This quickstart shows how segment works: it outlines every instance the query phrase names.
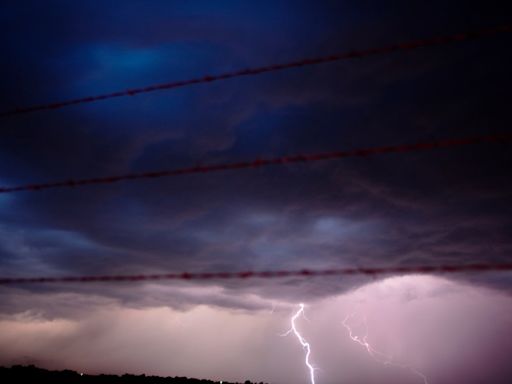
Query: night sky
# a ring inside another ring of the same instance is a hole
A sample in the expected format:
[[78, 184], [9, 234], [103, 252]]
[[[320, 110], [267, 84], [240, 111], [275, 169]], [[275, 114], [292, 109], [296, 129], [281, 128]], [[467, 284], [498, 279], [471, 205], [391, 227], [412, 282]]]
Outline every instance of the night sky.
[[[512, 262], [512, 155], [510, 143], [490, 143], [454, 148], [111, 184], [0, 195], [0, 277], [12, 277], [362, 267]], [[413, 370], [422, 371], [430, 384], [465, 383], [509, 383], [512, 379], [512, 275], [505, 271], [442, 276], [424, 275], [230, 281], [25, 285], [0, 287], [0, 365], [33, 364], [52, 369], [72, 369], [89, 373], [138, 373], [243, 381], [247, 379], [277, 384], [310, 383], [301, 346], [293, 335], [281, 337], [290, 327], [290, 318], [304, 302], [307, 319], [299, 318], [297, 325], [310, 343], [317, 384], [362, 383], [424, 383]], [[460, 43], [289, 70], [3, 118], [0, 122], [0, 186], [139, 172], [294, 154], [342, 150], [511, 131], [511, 33]], [[454, 2], [292, 1], [2, 1], [0, 8], [1, 74], [0, 111], [311, 57], [502, 25], [512, 22], [511, 9], [498, 2]], [[398, 364], [391, 367], [352, 340], [342, 321], [351, 315], [353, 332]]]

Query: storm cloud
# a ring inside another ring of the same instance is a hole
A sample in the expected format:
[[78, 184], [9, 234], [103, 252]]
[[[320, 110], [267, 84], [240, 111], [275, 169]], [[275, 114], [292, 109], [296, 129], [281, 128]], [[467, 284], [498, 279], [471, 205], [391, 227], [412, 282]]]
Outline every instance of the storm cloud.
[[[457, 148], [190, 176], [69, 189], [0, 195], [0, 276], [26, 276], [152, 273], [183, 271], [224, 271], [487, 262], [511, 262], [512, 246], [512, 154], [509, 144], [487, 144]], [[0, 184], [6, 186], [81, 177], [90, 177], [291, 154], [345, 149], [510, 131], [509, 99], [511, 58], [503, 52], [511, 37], [505, 35], [447, 46], [286, 71], [30, 114], [0, 120]], [[2, 45], [0, 104], [2, 110], [308, 57], [505, 24], [507, 12], [492, 2], [477, 6], [434, 1], [424, 4], [396, 3], [392, 8], [375, 2], [279, 2], [55, 1], [43, 2], [7, 2], [0, 7], [0, 41]], [[126, 318], [126, 334], [141, 321], [161, 328], [158, 318], [213, 316], [217, 320], [258, 330], [241, 345], [258, 344], [258, 360], [275, 340], [256, 341], [280, 328], [296, 302], [323, 303], [371, 282], [367, 278], [324, 279], [161, 284], [115, 284], [0, 287], [1, 337], [11, 328], [14, 339], [28, 340], [35, 334], [48, 334], [37, 343], [40, 356], [59, 343], [75, 343], [84, 349], [91, 326], [108, 335], [109, 320]], [[512, 283], [509, 274], [488, 273], [453, 277], [461, 286], [483, 290], [507, 305]], [[187, 374], [241, 379], [243, 371], [256, 380], [299, 382], [303, 379], [268, 375], [248, 363], [231, 375], [177, 365]], [[97, 371], [121, 371], [139, 358], [138, 372], [173, 374], [163, 360], [151, 363], [134, 353], [121, 363], [98, 365]], [[32, 353], [22, 347], [1, 352], [3, 363]], [[274, 303], [282, 303], [282, 313], [270, 319], [262, 315]], [[458, 312], [446, 303], [435, 309], [420, 309], [416, 316], [428, 316], [422, 311]], [[62, 355], [54, 355], [48, 366], [59, 368]], [[409, 382], [410, 377], [388, 377], [388, 382]], [[488, 317], [474, 325], [484, 334]], [[233, 334], [229, 350], [242, 348]], [[86, 368], [72, 359], [66, 362], [77, 368]], [[495, 347], [500, 356], [511, 349]], [[117, 344], [120, 340], [108, 338], [101, 342]], [[425, 362], [436, 354], [429, 348]], [[185, 349], [185, 335], [177, 345]]]

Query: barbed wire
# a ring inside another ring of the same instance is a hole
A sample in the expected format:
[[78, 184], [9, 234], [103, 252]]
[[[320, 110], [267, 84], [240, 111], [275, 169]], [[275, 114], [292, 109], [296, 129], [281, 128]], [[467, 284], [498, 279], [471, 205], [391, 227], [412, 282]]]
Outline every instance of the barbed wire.
[[386, 274], [414, 274], [437, 273], [481, 272], [492, 271], [512, 271], [512, 263], [501, 263], [497, 264], [487, 263], [476, 263], [472, 264], [454, 264], [386, 267], [367, 267], [332, 269], [273, 270], [259, 271], [221, 272], [176, 273], [156, 274], [118, 275], [65, 276], [61, 277], [26, 277], [0, 278], [0, 285], [46, 283], [82, 283], [105, 282], [125, 282], [167, 280], [207, 280], [248, 279], [256, 278], [265, 279], [292, 277], [318, 277], [352, 275], [367, 275], [374, 276]]
[[493, 36], [502, 33], [512, 32], [512, 25], [505, 25], [497, 27], [481, 29], [475, 31], [408, 41], [385, 46], [359, 50], [351, 50], [346, 52], [319, 57], [307, 58], [290, 62], [251, 68], [214, 75], [206, 75], [191, 79], [152, 85], [109, 93], [57, 102], [17, 108], [0, 113], [0, 117], [4, 117], [29, 113], [37, 111], [58, 109], [73, 105], [90, 103], [102, 100], [172, 89], [198, 84], [207, 83], [245, 76], [259, 75], [265, 73], [326, 63], [386, 54], [402, 51], [411, 51], [419, 48], [435, 46]]
[[440, 148], [460, 146], [480, 143], [505, 142], [512, 141], [512, 133], [498, 133], [495, 134], [453, 139], [446, 139], [398, 145], [373, 147], [342, 151], [302, 154], [270, 158], [259, 158], [254, 160], [228, 163], [180, 168], [168, 170], [143, 172], [112, 176], [76, 179], [70, 179], [62, 181], [23, 185], [11, 187], [0, 187], [0, 193], [12, 193], [26, 191], [38, 191], [55, 188], [76, 187], [98, 184], [108, 184], [122, 181], [148, 179], [193, 174], [208, 173], [232, 170], [259, 168], [267, 166], [330, 160], [352, 157], [361, 157], [394, 153], [401, 153]]

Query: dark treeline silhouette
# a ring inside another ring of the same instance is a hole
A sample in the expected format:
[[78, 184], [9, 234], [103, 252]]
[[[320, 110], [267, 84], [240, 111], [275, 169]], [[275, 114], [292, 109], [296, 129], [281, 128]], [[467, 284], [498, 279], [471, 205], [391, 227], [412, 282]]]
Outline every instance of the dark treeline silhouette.
[[[0, 383], [5, 384], [17, 383], [38, 384], [49, 383], [53, 384], [57, 383], [76, 384], [171, 384], [208, 384], [219, 383], [219, 381], [203, 380], [184, 377], [166, 377], [125, 374], [121, 376], [115, 375], [105, 375], [107, 374], [93, 375], [81, 374], [70, 370], [54, 371], [38, 368], [32, 365], [28, 366], [15, 365], [9, 368], [5, 367], [0, 367]], [[241, 384], [235, 383], [223, 381], [223, 384]], [[254, 384], [248, 380], [243, 384]]]

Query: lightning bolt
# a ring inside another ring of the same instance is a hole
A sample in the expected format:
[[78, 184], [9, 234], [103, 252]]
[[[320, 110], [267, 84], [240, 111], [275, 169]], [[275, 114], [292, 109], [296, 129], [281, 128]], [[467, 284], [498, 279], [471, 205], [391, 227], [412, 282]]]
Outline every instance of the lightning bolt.
[[295, 322], [301, 315], [305, 317], [304, 308], [304, 304], [300, 302], [298, 311], [292, 316], [291, 321], [291, 327], [286, 333], [280, 336], [286, 336], [293, 332], [299, 341], [306, 353], [305, 358], [305, 364], [309, 370], [310, 376], [310, 380], [311, 384], [315, 384], [315, 377], [314, 373], [315, 369], [310, 362], [309, 357], [310, 359], [311, 349], [310, 344], [304, 339], [297, 329]]
[[365, 334], [362, 338], [358, 336], [353, 333], [352, 329], [348, 323], [349, 320], [354, 317], [354, 313], [346, 316], [342, 323], [347, 330], [351, 339], [352, 340], [365, 348], [371, 357], [376, 361], [382, 364], [396, 367], [408, 370], [415, 375], [422, 379], [424, 384], [429, 384], [426, 376], [415, 368], [405, 364], [394, 362], [392, 357], [385, 354], [377, 350], [371, 346], [367, 339], [368, 337], [368, 327], [366, 317], [363, 317], [363, 321], [365, 328]]

